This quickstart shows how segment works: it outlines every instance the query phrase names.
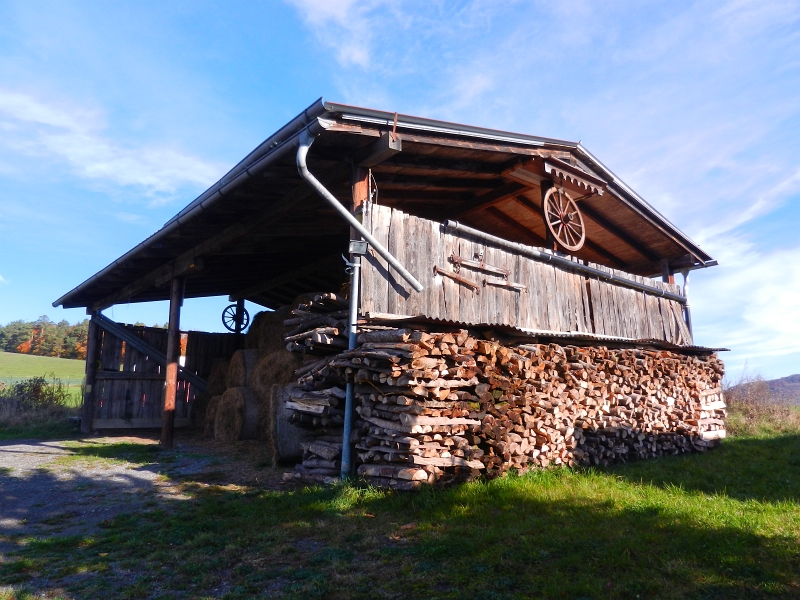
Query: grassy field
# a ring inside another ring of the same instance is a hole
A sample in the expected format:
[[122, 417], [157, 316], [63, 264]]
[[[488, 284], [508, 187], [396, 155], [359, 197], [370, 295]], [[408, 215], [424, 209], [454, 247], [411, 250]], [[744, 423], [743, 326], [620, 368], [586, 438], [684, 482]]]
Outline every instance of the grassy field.
[[52, 374], [66, 382], [80, 384], [84, 376], [85, 363], [81, 360], [66, 359], [5, 352], [0, 351], [0, 380], [4, 381], [10, 379], [21, 379]]
[[[555, 470], [416, 493], [393, 493], [352, 484], [278, 491], [206, 484], [187, 478], [182, 485], [187, 498], [107, 521], [98, 535], [31, 539], [1, 539], [18, 547], [0, 566], [0, 582], [16, 586], [4, 598], [26, 598], [25, 586], [45, 578], [54, 584], [47, 597], [204, 598], [465, 598], [488, 599], [563, 598], [799, 598], [800, 589], [800, 434], [733, 437], [713, 452], [637, 463], [603, 470]], [[76, 453], [76, 460], [103, 463], [120, 459], [141, 464], [168, 463], [171, 455], [152, 446], [138, 450], [127, 442], [101, 447], [88, 444]]]
[[70, 395], [73, 403], [80, 403], [80, 387], [84, 377], [85, 363], [81, 360], [66, 359], [4, 352], [0, 350], [0, 381], [9, 384], [33, 377], [44, 377], [49, 378], [56, 377], [69, 387]]

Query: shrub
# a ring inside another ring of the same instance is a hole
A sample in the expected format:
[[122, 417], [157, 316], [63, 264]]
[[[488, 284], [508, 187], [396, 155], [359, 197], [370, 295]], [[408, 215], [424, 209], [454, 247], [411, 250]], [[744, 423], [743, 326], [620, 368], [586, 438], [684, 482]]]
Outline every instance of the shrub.
[[727, 428], [732, 435], [742, 434], [783, 433], [800, 431], [800, 409], [792, 404], [789, 399], [773, 393], [768, 384], [761, 376], [744, 375], [735, 385], [726, 385], [724, 390], [729, 412]]
[[66, 418], [75, 411], [68, 407], [69, 392], [67, 386], [52, 374], [50, 379], [43, 377], [34, 377], [0, 389], [0, 427], [15, 427], [54, 421]]

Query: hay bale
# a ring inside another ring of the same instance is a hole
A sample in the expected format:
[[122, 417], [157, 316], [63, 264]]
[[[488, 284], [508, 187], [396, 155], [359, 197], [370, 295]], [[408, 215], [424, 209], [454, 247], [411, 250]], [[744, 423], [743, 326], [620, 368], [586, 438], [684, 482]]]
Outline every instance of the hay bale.
[[294, 383], [286, 385], [271, 385], [262, 401], [259, 410], [259, 436], [268, 446], [271, 450], [274, 464], [301, 460], [302, 456], [301, 442], [310, 437], [310, 433], [303, 430], [289, 423], [289, 417], [292, 411], [286, 408], [286, 402], [291, 399], [292, 391], [298, 389]]
[[216, 416], [221, 400], [221, 395], [216, 395], [211, 397], [206, 407], [204, 418], [204, 435], [210, 437], [214, 437], [214, 429]]
[[225, 441], [235, 441], [245, 439], [254, 439], [257, 433], [258, 415], [260, 402], [258, 396], [252, 389], [243, 387], [229, 388], [222, 397], [216, 413], [214, 428], [214, 439]]
[[262, 312], [256, 313], [245, 334], [245, 338], [244, 349], [258, 349], [260, 333], [261, 322], [263, 318], [270, 313], [267, 311], [260, 311]]
[[312, 292], [298, 295], [289, 305], [282, 306], [273, 311], [264, 311], [256, 314], [248, 330], [245, 344], [245, 348], [257, 348], [263, 354], [285, 349], [286, 344], [283, 339], [290, 328], [284, 327], [283, 322], [292, 316], [291, 312], [301, 304], [312, 301], [321, 292]]
[[190, 416], [192, 427], [197, 428], [203, 428], [207, 407], [212, 396], [212, 395], [207, 392], [198, 392], [190, 404]]
[[228, 371], [228, 389], [233, 388], [237, 388], [248, 387], [250, 376], [258, 359], [259, 354], [258, 350], [237, 350], [231, 358]]
[[258, 313], [263, 317], [259, 320], [258, 335], [258, 351], [263, 354], [280, 350], [285, 349], [286, 343], [283, 339], [288, 329], [283, 325], [283, 321], [291, 317], [292, 306], [282, 306], [274, 311], [262, 313]]
[[209, 393], [213, 396], [222, 395], [228, 387], [228, 377], [229, 361], [221, 358], [217, 358], [212, 363], [211, 371], [207, 381], [207, 385], [209, 389]]
[[283, 349], [260, 356], [250, 377], [250, 387], [257, 392], [262, 401], [267, 397], [272, 386], [276, 384], [284, 384], [293, 383], [296, 379], [294, 371], [302, 365], [303, 356]]

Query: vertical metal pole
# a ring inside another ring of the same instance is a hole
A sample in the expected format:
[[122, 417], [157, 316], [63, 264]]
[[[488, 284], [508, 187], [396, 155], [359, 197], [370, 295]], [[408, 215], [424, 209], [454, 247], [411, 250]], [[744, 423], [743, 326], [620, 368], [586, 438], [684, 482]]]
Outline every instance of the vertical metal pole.
[[87, 340], [85, 380], [82, 412], [81, 415], [81, 432], [87, 434], [92, 432], [95, 408], [94, 393], [95, 382], [102, 330], [94, 319], [93, 313], [89, 325]]
[[172, 279], [170, 299], [169, 324], [167, 347], [167, 359], [162, 421], [161, 446], [166, 449], [173, 448], [173, 443], [176, 396], [177, 392], [178, 364], [180, 349], [180, 332], [179, 328], [180, 310], [183, 302], [185, 278], [177, 277]]
[[684, 269], [681, 273], [683, 277], [683, 294], [686, 299], [686, 303], [684, 305], [685, 320], [690, 334], [693, 337], [692, 321], [691, 316], [690, 306], [688, 298], [689, 280], [689, 271]]
[[[351, 442], [354, 401], [354, 383], [347, 383], [346, 392], [344, 422], [342, 444], [341, 479], [347, 479], [351, 474], [352, 465], [351, 452]], [[348, 348], [353, 350], [356, 346], [358, 310], [359, 285], [361, 261], [361, 255], [353, 254], [351, 261], [350, 304], [349, 311], [349, 341]]]

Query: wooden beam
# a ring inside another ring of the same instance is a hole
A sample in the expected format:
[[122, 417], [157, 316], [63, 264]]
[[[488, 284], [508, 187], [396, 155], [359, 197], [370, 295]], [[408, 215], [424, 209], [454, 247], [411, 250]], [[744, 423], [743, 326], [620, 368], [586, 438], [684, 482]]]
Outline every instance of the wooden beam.
[[353, 164], [362, 167], [367, 168], [375, 166], [402, 151], [402, 140], [398, 137], [394, 137], [389, 133], [385, 133], [365, 148], [357, 152], [353, 157]]
[[[247, 298], [256, 296], [300, 278], [328, 269], [335, 268], [336, 264], [341, 258], [337, 255], [330, 255], [302, 267], [293, 269], [289, 272], [274, 277], [249, 288], [234, 293], [229, 296], [229, 301], [235, 301], [241, 298]], [[341, 263], [343, 269], [345, 263]]]
[[647, 249], [642, 243], [629, 234], [625, 232], [602, 216], [594, 209], [582, 202], [579, 207], [582, 213], [600, 226], [632, 248], [651, 262], [656, 262], [660, 261], [660, 256]]
[[399, 173], [386, 173], [376, 178], [379, 189], [413, 189], [470, 190], [494, 190], [504, 183], [497, 179], [475, 178], [465, 178], [455, 177], [447, 178], [419, 175], [410, 175]]
[[93, 304], [88, 312], [98, 312], [119, 302], [126, 302], [140, 293], [155, 286], [155, 282], [171, 274], [177, 264], [189, 263], [199, 257], [217, 252], [232, 242], [257, 228], [275, 220], [287, 213], [300, 202], [315, 195], [314, 190], [307, 185], [303, 184], [279, 200], [274, 201], [268, 208], [253, 216], [238, 222], [183, 253], [177, 257], [126, 286], [117, 292], [111, 294]]
[[[587, 238], [585, 244], [587, 247], [596, 253], [606, 258], [621, 268], [626, 270], [630, 268], [625, 262], [609, 251]], [[537, 214], [543, 218], [543, 212], [540, 207], [524, 196], [514, 196], [514, 200], [531, 211]], [[549, 231], [546, 226], [545, 224], [545, 230]]]
[[198, 257], [192, 257], [191, 260], [175, 261], [172, 272], [161, 277], [155, 280], [154, 287], [160, 287], [170, 282], [176, 277], [184, 277], [198, 272], [203, 269], [204, 265], [202, 258]]
[[376, 166], [372, 171], [376, 172], [393, 173], [401, 169], [405, 171], [414, 172], [418, 175], [430, 175], [444, 177], [457, 177], [495, 179], [501, 176], [504, 168], [496, 163], [488, 163], [459, 159], [450, 159], [438, 158], [425, 155], [412, 155], [405, 153], [396, 157], [389, 161]]
[[463, 203], [462, 205], [455, 208], [455, 213], [450, 218], [462, 218], [467, 215], [488, 207], [501, 203], [519, 194], [524, 191], [527, 187], [515, 182], [505, 184], [499, 188], [473, 198]]
[[[369, 200], [369, 182], [370, 174], [368, 168], [360, 166], [354, 166], [352, 170], [350, 212], [363, 222], [363, 207]], [[355, 228], [351, 227], [349, 229], [351, 240], [357, 240], [361, 239], [361, 235], [357, 232]]]
[[169, 324], [167, 346], [167, 359], [162, 418], [162, 427], [160, 443], [162, 448], [169, 449], [173, 448], [175, 412], [177, 390], [180, 347], [180, 332], [179, 328], [180, 310], [183, 302], [185, 278], [177, 277], [172, 280], [170, 297]]
[[538, 235], [521, 224], [495, 207], [487, 207], [487, 212], [501, 221], [522, 235], [528, 240], [539, 246], [544, 246], [545, 240]]
[[95, 410], [95, 382], [97, 370], [98, 357], [100, 348], [101, 331], [97, 324], [93, 319], [89, 323], [86, 356], [85, 380], [81, 421], [81, 433], [90, 433], [93, 429], [93, 425]]

